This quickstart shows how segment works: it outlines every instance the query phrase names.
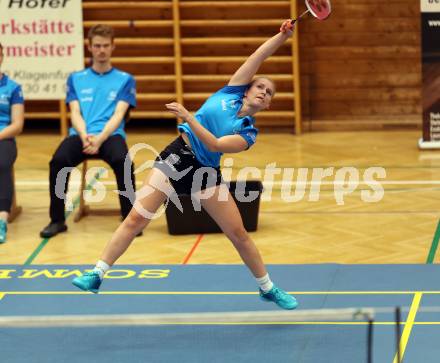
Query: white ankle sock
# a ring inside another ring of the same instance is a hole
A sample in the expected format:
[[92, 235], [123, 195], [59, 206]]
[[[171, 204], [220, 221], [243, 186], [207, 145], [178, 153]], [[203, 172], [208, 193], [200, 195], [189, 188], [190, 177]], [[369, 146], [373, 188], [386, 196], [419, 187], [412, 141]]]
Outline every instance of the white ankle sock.
[[105, 273], [112, 267], [100, 259], [96, 264], [95, 268], [92, 270], [98, 273], [101, 280], [104, 278]]
[[269, 276], [269, 274], [266, 274], [265, 276], [258, 278], [256, 278], [257, 283], [258, 283], [260, 288], [263, 292], [267, 292], [271, 290], [274, 284], [272, 282]]

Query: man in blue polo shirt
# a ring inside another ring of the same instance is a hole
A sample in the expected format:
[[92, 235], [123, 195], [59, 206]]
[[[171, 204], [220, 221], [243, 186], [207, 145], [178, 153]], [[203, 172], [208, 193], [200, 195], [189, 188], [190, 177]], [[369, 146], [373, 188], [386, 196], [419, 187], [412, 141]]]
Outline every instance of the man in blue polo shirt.
[[[56, 178], [64, 168], [75, 167], [86, 159], [94, 156], [106, 161], [112, 168], [115, 174], [119, 191], [125, 191], [124, 178], [124, 173], [131, 173], [132, 191], [136, 190], [132, 164], [130, 170], [124, 170], [124, 165], [128, 150], [125, 138], [124, 126], [129, 109], [136, 107], [136, 97], [135, 80], [131, 75], [112, 67], [111, 62], [111, 55], [114, 49], [114, 33], [111, 27], [103, 25], [96, 25], [90, 29], [88, 34], [89, 44], [88, 48], [92, 55], [92, 66], [81, 71], [72, 73], [67, 80], [67, 90], [66, 103], [70, 105], [72, 127], [69, 131], [69, 135], [59, 146], [50, 162], [50, 216], [51, 222], [39, 234], [44, 238], [49, 238], [67, 230], [65, 222], [65, 198], [58, 198], [56, 191], [61, 191], [67, 192], [67, 178]], [[135, 197], [134, 193], [128, 198], [119, 194], [122, 218], [127, 217]], [[59, 181], [63, 180], [64, 185], [55, 185]]]
[[[17, 148], [15, 138], [22, 132], [24, 121], [24, 101], [21, 86], [0, 71], [0, 166], [0, 244], [6, 242], [7, 232], [7, 223], [12, 204], [14, 189], [12, 171], [17, 155]], [[3, 61], [3, 48], [0, 43], [0, 68]]]

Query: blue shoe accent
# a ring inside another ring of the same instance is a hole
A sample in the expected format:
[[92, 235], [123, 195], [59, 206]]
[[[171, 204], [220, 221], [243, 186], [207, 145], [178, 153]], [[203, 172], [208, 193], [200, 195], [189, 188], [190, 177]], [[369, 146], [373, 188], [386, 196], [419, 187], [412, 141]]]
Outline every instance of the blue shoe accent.
[[101, 285], [102, 281], [98, 273], [94, 271], [90, 271], [92, 272], [87, 272], [85, 273], [81, 276], [77, 277], [72, 280], [72, 284], [85, 291], [89, 291], [94, 293], [98, 293], [100, 285]]
[[5, 243], [7, 238], [7, 222], [3, 220], [0, 220], [0, 244]]
[[292, 296], [287, 293], [274, 285], [270, 291], [264, 292], [260, 289], [259, 291], [261, 299], [265, 301], [271, 301], [275, 303], [280, 307], [284, 309], [291, 310], [297, 308], [298, 304], [297, 300]]

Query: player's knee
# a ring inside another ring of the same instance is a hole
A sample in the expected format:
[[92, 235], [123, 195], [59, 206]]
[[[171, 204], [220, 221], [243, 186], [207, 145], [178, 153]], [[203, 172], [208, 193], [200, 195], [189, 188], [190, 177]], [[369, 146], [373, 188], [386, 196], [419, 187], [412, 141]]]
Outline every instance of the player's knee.
[[249, 239], [248, 234], [244, 227], [245, 226], [237, 226], [239, 227], [234, 227], [231, 231], [229, 235], [232, 241], [237, 244], [245, 244]]
[[61, 169], [63, 167], [67, 165], [67, 160], [66, 160], [60, 156], [55, 154], [50, 161], [49, 164], [51, 168], [57, 168]]
[[124, 222], [127, 228], [134, 229], [135, 229], [141, 226], [145, 223], [145, 218], [134, 210], [132, 210], [125, 219]]

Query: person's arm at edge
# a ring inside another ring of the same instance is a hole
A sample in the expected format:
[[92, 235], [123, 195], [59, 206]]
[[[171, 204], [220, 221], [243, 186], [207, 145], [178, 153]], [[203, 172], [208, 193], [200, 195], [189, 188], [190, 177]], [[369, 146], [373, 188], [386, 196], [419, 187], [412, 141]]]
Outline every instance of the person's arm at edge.
[[0, 140], [8, 139], [13, 138], [17, 136], [22, 132], [24, 124], [24, 104], [22, 103], [12, 104], [11, 111], [11, 124], [5, 128], [0, 132]]

